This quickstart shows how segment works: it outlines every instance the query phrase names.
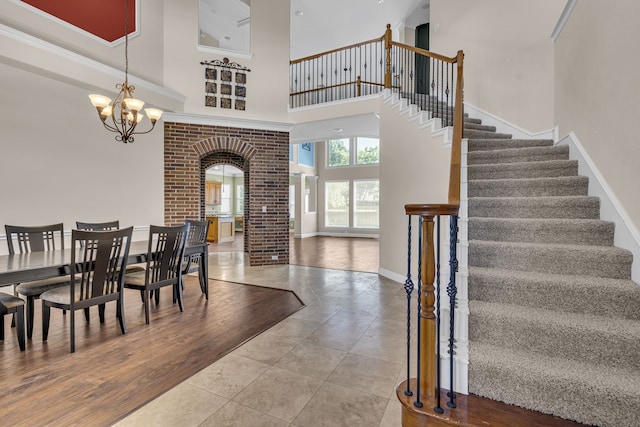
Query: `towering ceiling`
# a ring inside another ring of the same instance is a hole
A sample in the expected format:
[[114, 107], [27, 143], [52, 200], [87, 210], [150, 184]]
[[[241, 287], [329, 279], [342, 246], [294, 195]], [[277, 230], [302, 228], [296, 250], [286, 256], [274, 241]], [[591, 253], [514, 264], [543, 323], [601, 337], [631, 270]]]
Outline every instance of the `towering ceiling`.
[[[23, 0], [22, 2], [58, 19], [94, 35], [108, 42], [112, 42], [124, 36], [125, 32], [125, 0], [68, 0], [62, 1], [40, 0]], [[128, 6], [129, 34], [136, 31], [136, 0], [129, 0]]]

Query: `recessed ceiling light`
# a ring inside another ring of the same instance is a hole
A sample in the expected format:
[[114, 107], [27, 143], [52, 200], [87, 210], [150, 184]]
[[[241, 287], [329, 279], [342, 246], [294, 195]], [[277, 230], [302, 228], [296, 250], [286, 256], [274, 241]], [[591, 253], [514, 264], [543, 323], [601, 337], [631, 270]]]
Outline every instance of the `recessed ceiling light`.
[[305, 13], [301, 10], [297, 10], [293, 13], [297, 16], [301, 16]]
[[225, 36], [224, 39], [228, 41], [232, 40], [231, 39], [231, 37], [229, 36]]
[[343, 129], [341, 128], [334, 128], [333, 130], [334, 132], [338, 132], [338, 133], [343, 131]]

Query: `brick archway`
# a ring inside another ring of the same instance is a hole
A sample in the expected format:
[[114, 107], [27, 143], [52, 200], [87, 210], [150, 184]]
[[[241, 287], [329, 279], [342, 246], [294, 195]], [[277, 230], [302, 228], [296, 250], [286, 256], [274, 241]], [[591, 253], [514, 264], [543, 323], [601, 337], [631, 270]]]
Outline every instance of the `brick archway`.
[[216, 164], [229, 163], [242, 169], [245, 175], [245, 251], [249, 253], [250, 265], [289, 264], [288, 168], [289, 134], [285, 132], [165, 122], [165, 224], [180, 224], [187, 218], [204, 218], [204, 175], [206, 168]]

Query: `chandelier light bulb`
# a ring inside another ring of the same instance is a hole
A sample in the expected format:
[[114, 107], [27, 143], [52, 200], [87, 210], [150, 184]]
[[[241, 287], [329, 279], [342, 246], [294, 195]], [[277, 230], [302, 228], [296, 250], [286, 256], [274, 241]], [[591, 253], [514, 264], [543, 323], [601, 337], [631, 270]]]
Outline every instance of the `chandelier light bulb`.
[[140, 111], [145, 103], [144, 101], [138, 99], [132, 98], [125, 98], [123, 101], [127, 108], [132, 111]]
[[159, 109], [153, 108], [145, 108], [144, 110], [151, 121], [153, 123], [154, 123], [158, 120], [159, 120], [163, 113], [163, 111]]
[[110, 98], [97, 94], [90, 94], [89, 97], [93, 106], [97, 108], [104, 108], [108, 106], [110, 104], [111, 100]]

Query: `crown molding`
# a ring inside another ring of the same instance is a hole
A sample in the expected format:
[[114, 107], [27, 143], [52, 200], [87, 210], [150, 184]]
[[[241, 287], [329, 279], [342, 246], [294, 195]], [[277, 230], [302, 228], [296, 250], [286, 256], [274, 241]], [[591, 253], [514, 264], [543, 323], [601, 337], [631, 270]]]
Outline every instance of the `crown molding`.
[[215, 126], [263, 130], [286, 132], [290, 132], [295, 123], [283, 122], [278, 122], [258, 120], [230, 117], [211, 116], [207, 115], [184, 113], [179, 113], [165, 112], [162, 118], [165, 123], [169, 122]]

